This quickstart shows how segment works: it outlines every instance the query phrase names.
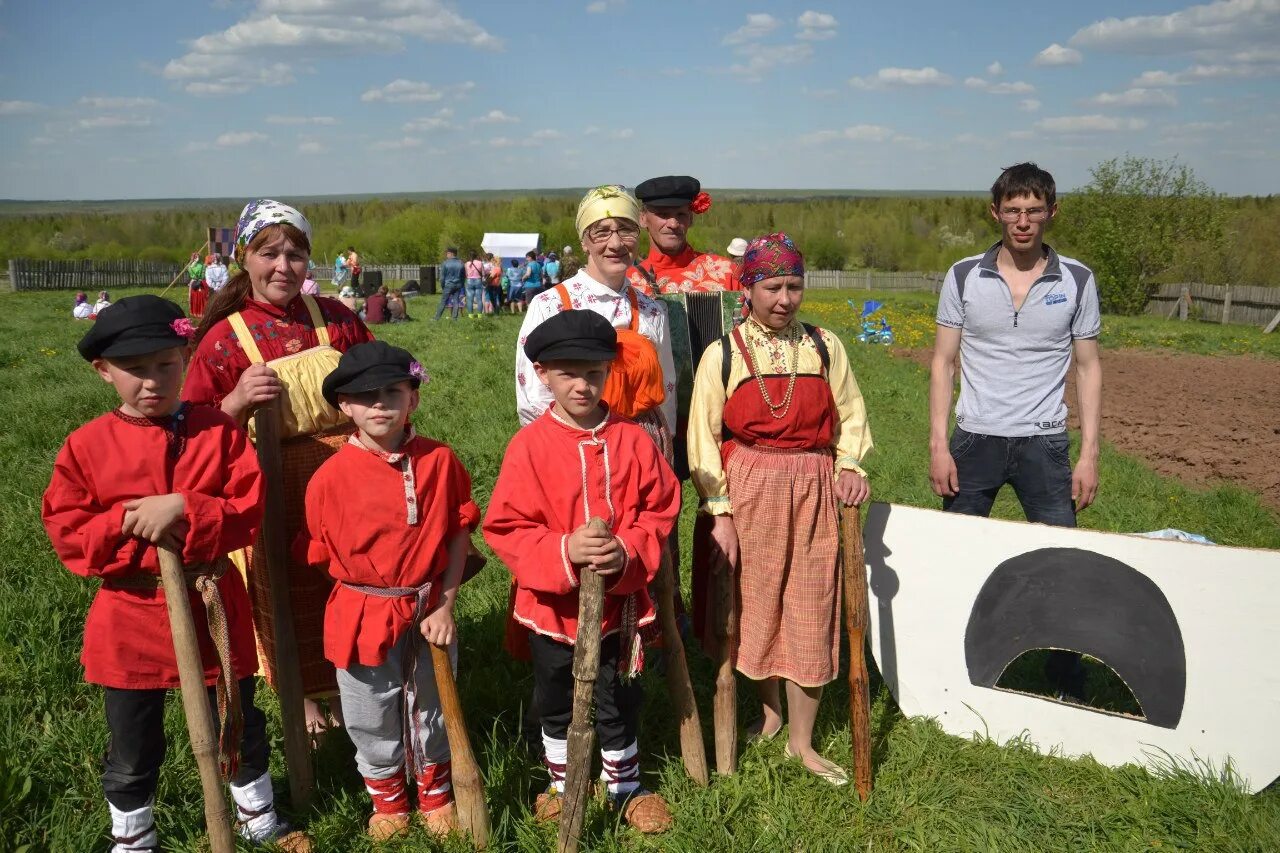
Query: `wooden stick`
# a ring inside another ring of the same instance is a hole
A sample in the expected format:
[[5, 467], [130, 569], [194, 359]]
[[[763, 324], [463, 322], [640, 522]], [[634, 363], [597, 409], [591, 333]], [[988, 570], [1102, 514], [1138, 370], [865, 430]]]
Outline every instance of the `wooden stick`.
[[314, 778], [305, 713], [304, 698], [297, 642], [291, 605], [287, 560], [289, 549], [287, 538], [284, 499], [284, 482], [280, 442], [279, 401], [272, 401], [255, 412], [256, 448], [266, 487], [266, 504], [261, 536], [268, 578], [267, 585], [274, 630], [276, 691], [280, 702], [285, 756], [292, 800], [295, 809], [303, 809], [309, 804], [314, 788]]
[[[595, 733], [592, 723], [592, 700], [599, 668], [600, 654], [600, 635], [603, 611], [603, 578], [590, 568], [584, 568], [579, 575], [579, 609], [573, 662], [574, 692], [571, 722], [567, 735], [567, 769], [557, 848], [560, 853], [577, 853], [588, 799]], [[590, 524], [608, 533], [608, 526], [600, 518], [591, 518]], [[630, 650], [619, 650], [619, 666], [623, 658]]]
[[490, 832], [490, 816], [486, 804], [484, 784], [471, 744], [451, 662], [447, 647], [430, 644], [437, 689], [451, 753], [452, 778], [461, 830], [471, 835], [475, 849], [480, 850], [487, 848]]
[[717, 669], [714, 698], [714, 723], [717, 772], [722, 775], [730, 775], [736, 772], [737, 752], [736, 680], [732, 658], [732, 651], [737, 632], [737, 622], [733, 568], [726, 565], [713, 566], [710, 581], [713, 587]]
[[158, 551], [165, 600], [170, 622], [181, 687], [181, 694], [188, 731], [199, 772], [203, 794], [205, 816], [212, 853], [233, 853], [235, 848], [232, 820], [219, 768], [217, 732], [206, 689], [203, 666], [181, 560], [178, 554], [162, 546]]
[[703, 786], [709, 785], [709, 774], [699, 715], [692, 688], [685, 652], [674, 609], [674, 581], [669, 550], [664, 542], [659, 570], [653, 583], [658, 597], [657, 605], [666, 662], [666, 677], [668, 689], [678, 721], [682, 758], [686, 771], [692, 780]]
[[850, 663], [848, 674], [852, 745], [856, 790], [860, 799], [865, 801], [872, 791], [872, 779], [870, 729], [870, 707], [868, 677], [865, 656], [865, 635], [868, 619], [868, 596], [860, 511], [857, 507], [841, 506], [843, 584], [845, 589], [844, 608], [849, 647]]
[[[186, 264], [184, 264], [179, 272], [161, 292], [160, 296], [163, 296], [178, 280], [181, 276], [185, 274], [190, 265], [189, 259]], [[205, 242], [197, 252], [197, 254], [202, 254], [209, 245], [207, 238]]]

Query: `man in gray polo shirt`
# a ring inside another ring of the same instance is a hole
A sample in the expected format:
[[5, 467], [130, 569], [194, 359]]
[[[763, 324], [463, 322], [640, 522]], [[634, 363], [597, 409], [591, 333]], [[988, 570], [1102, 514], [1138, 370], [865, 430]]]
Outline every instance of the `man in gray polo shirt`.
[[[1077, 514], [1092, 502], [1097, 490], [1102, 377], [1097, 338], [1100, 326], [1097, 286], [1092, 271], [1075, 260], [1060, 256], [1042, 240], [1057, 210], [1053, 176], [1030, 162], [1007, 168], [992, 187], [991, 215], [1002, 227], [1002, 239], [984, 254], [964, 259], [950, 268], [943, 285], [936, 317], [937, 331], [930, 380], [930, 480], [946, 511], [987, 517], [1001, 487], [1011, 484], [1029, 521], [1074, 528]], [[1068, 454], [1064, 389], [1072, 357], [1076, 365], [1081, 438], [1080, 454], [1073, 472]], [[1050, 658], [1050, 670], [1063, 695], [1080, 700], [1083, 684], [1078, 659], [1066, 664], [1060, 654]], [[961, 387], [953, 433], [946, 437], [957, 353], [961, 354]]]

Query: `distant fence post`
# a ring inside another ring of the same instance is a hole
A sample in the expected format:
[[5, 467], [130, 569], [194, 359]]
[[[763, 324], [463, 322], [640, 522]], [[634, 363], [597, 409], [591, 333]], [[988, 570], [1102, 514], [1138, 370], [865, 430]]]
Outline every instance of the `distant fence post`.
[[1228, 284], [1225, 288], [1221, 319], [1221, 324], [1226, 324], [1230, 322], [1230, 318], [1232, 307], [1232, 287]]
[[9, 259], [8, 264], [8, 268], [9, 282], [8, 289], [13, 292], [17, 292], [17, 267], [15, 259]]
[[867, 269], [865, 275], [865, 289], [870, 290], [872, 286], [872, 273], [870, 269]]
[[1178, 311], [1180, 320], [1185, 322], [1188, 318], [1190, 299], [1190, 288], [1188, 284], [1182, 284], [1179, 299], [1179, 306]]

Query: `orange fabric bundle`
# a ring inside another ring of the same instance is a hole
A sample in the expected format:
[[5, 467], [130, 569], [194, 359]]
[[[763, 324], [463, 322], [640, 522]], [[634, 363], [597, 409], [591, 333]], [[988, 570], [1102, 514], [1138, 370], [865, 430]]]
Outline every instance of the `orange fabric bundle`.
[[[629, 328], [617, 329], [617, 353], [602, 395], [611, 412], [630, 418], [661, 405], [665, 399], [663, 373], [656, 349], [651, 341], [639, 333], [639, 306], [634, 289], [628, 289], [631, 314]], [[572, 310], [572, 305], [567, 288], [560, 284], [557, 288], [564, 310]]]

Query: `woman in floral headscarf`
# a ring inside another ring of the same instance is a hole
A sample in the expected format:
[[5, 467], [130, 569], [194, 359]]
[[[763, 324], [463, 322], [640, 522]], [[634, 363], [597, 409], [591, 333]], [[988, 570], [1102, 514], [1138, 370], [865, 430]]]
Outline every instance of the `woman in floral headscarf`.
[[[355, 314], [337, 300], [301, 294], [311, 250], [312, 228], [300, 211], [279, 202], [264, 199], [247, 203], [236, 227], [235, 256], [240, 269], [210, 301], [196, 335], [196, 351], [190, 364], [182, 395], [191, 402], [218, 406], [246, 426], [254, 409], [285, 394], [281, 448], [287, 541], [292, 542], [303, 522], [305, 487], [312, 473], [347, 440], [350, 429], [345, 417], [323, 403], [320, 385], [342, 351], [374, 338]], [[331, 584], [326, 575], [291, 559], [288, 565], [291, 601], [309, 724], [316, 729], [324, 724], [324, 716], [315, 698], [336, 695], [336, 675], [322, 652], [323, 615]], [[247, 571], [264, 672], [275, 683], [275, 636], [261, 551], [257, 549], [247, 557]]]
[[702, 500], [701, 511], [714, 517], [713, 537], [720, 571], [737, 572], [738, 636], [731, 655], [737, 670], [758, 683], [763, 715], [751, 734], [768, 740], [783, 729], [779, 680], [785, 680], [790, 727], [786, 753], [801, 760], [812, 773], [836, 785], [848, 782], [843, 769], [820, 756], [812, 746], [812, 733], [823, 685], [837, 677], [839, 660], [840, 576], [837, 566], [838, 502], [857, 505], [870, 496], [861, 461], [872, 446], [863, 401], [841, 341], [832, 333], [801, 323], [796, 316], [804, 295], [804, 258], [784, 233], [753, 239], [744, 255], [741, 281], [749, 299], [750, 315], [742, 325], [706, 349], [699, 363], [690, 408], [688, 435], [689, 468]]

